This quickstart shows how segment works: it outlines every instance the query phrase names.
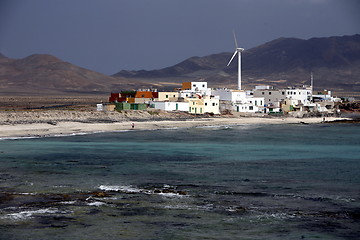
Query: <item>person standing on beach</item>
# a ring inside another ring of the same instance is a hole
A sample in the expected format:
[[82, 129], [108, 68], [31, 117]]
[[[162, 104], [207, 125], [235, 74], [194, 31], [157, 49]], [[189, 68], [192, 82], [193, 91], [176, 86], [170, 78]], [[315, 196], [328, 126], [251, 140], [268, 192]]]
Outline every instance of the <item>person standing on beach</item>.
[[134, 123], [131, 124], [132, 128], [133, 130], [135, 126], [135, 124]]

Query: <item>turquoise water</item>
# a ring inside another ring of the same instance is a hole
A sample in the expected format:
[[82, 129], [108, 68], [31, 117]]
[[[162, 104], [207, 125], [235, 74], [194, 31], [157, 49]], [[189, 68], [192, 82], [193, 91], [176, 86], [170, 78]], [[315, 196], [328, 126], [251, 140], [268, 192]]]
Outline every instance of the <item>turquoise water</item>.
[[9, 140], [0, 140], [0, 239], [304, 239], [360, 239], [360, 124], [329, 124], [295, 125], [252, 125], [145, 131], [133, 131], [75, 136]]

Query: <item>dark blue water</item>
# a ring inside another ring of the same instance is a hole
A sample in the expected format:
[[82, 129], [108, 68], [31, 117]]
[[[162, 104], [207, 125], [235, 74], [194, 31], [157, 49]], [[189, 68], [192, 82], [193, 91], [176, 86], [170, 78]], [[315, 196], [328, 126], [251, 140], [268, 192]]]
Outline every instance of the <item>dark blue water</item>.
[[198, 128], [150, 131], [135, 131], [34, 139], [0, 140], [0, 239], [360, 239], [360, 124], [329, 124], [295, 125], [247, 125], [231, 127]]

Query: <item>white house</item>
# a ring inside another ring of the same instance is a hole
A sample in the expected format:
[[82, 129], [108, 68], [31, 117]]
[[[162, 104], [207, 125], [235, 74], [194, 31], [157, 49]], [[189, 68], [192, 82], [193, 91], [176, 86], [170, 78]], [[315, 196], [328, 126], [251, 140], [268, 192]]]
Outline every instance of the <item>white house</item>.
[[197, 94], [203, 96], [207, 95], [211, 95], [211, 89], [207, 87], [207, 82], [183, 82], [179, 97], [184, 98], [190, 97], [195, 94]]
[[217, 96], [219, 96], [220, 100], [227, 101], [231, 102], [232, 108], [233, 111], [240, 112], [261, 112], [263, 111], [264, 103], [264, 98], [262, 97], [254, 97], [249, 93], [251, 92], [246, 92], [241, 90], [221, 89], [214, 89], [216, 90], [212, 90], [212, 95]]
[[258, 86], [254, 89], [253, 93], [254, 97], [264, 97], [264, 104], [268, 107], [272, 107], [276, 108], [281, 107], [279, 102], [283, 102], [286, 99], [293, 100], [297, 100], [301, 102], [299, 103], [306, 104], [310, 104], [311, 100], [312, 92], [311, 87], [297, 87], [282, 89], [275, 89], [269, 86]]
[[208, 89], [207, 84], [207, 82], [183, 82], [182, 85], [182, 90], [190, 90], [194, 92], [202, 91], [206, 91]]
[[298, 100], [303, 104], [309, 104], [311, 101], [312, 95], [312, 91], [311, 87], [305, 87], [305, 86], [301, 88], [289, 88], [281, 90], [281, 91], [285, 91], [285, 93], [286, 99], [293, 100]]
[[97, 111], [103, 111], [104, 109], [103, 104], [97, 104]]
[[181, 111], [188, 112], [189, 110], [189, 102], [174, 102], [166, 101], [168, 102], [162, 101], [151, 101], [150, 103], [150, 107], [156, 109], [158, 109], [166, 111]]
[[225, 89], [214, 89], [211, 91], [211, 95], [218, 96], [220, 100], [229, 101], [233, 102], [233, 103], [237, 102], [241, 102], [245, 100], [243, 99], [246, 99], [246, 92], [241, 90], [235, 90], [229, 89], [223, 88]]
[[325, 90], [321, 91], [318, 91], [314, 92], [312, 96], [313, 96], [314, 99], [325, 100], [331, 100], [332, 98], [331, 91]]
[[237, 112], [251, 112], [249, 113], [263, 112], [264, 110], [264, 98], [260, 98], [252, 97], [249, 96], [241, 102], [239, 103], [233, 103], [233, 110]]

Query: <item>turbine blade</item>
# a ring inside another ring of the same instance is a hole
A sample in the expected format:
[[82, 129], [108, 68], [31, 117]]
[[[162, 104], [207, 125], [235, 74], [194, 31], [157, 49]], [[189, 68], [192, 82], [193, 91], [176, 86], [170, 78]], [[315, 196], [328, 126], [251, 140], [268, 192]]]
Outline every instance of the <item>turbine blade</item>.
[[237, 53], [236, 49], [228, 64], [227, 65], [228, 67], [236, 55]]
[[233, 32], [233, 34], [236, 48], [238, 48], [238, 45], [235, 33], [234, 29]]

